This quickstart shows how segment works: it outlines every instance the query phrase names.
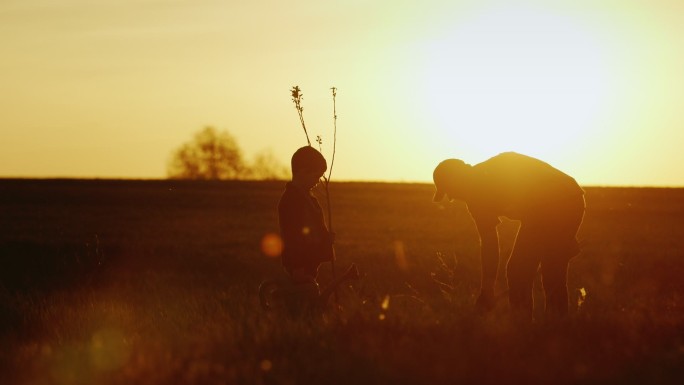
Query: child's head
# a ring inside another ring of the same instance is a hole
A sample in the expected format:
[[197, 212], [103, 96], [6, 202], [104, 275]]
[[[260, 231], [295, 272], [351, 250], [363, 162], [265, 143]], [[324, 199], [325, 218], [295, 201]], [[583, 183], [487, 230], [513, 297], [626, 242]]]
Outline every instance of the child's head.
[[323, 175], [327, 169], [327, 163], [322, 154], [311, 146], [306, 146], [298, 149], [293, 155], [291, 160], [291, 164], [293, 179], [303, 182], [308, 185], [309, 183], [313, 187]]

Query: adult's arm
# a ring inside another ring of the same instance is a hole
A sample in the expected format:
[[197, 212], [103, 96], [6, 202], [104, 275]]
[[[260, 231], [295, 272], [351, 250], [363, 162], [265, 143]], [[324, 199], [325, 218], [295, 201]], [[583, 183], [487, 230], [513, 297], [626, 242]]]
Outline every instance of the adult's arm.
[[477, 301], [476, 306], [481, 309], [486, 310], [494, 306], [494, 289], [497, 276], [497, 272], [499, 261], [499, 246], [498, 235], [496, 229], [496, 224], [488, 223], [477, 223], [480, 239], [481, 264], [482, 268], [481, 281], [481, 287], [480, 294]]

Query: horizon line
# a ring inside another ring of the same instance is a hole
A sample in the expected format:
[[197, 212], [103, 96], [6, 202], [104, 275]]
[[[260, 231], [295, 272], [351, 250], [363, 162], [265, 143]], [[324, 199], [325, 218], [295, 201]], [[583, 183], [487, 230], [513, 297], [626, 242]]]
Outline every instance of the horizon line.
[[[0, 176], [0, 181], [20, 180], [51, 181], [49, 180], [59, 181], [142, 181], [169, 181], [192, 182], [287, 182], [291, 179], [190, 179], [174, 178], [152, 177], [115, 177], [111, 176], [105, 177], [90, 176], [86, 177], [66, 176]], [[332, 179], [331, 183], [375, 183], [398, 184], [433, 184], [433, 182], [428, 180], [388, 180], [366, 179], [342, 179], [340, 180]], [[684, 184], [680, 185], [638, 184], [578, 184], [582, 187], [597, 188], [684, 188]]]

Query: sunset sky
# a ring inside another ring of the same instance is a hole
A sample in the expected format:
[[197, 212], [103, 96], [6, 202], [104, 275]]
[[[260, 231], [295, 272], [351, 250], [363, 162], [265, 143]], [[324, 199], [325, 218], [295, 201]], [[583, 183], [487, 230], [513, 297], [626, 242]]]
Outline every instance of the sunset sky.
[[435, 164], [452, 156], [474, 164], [503, 151], [516, 151], [541, 158], [573, 176], [583, 185], [684, 186], [684, 2], [678, 0], [624, 1], [566, 1], [346, 0], [332, 1], [228, 0], [1, 0], [0, 9], [0, 177], [67, 177], [164, 178], [170, 153], [207, 124], [234, 134], [249, 161], [259, 151], [270, 150], [286, 165], [293, 150], [307, 143], [288, 92], [293, 85], [302, 87], [305, 120], [312, 136], [322, 135], [327, 157], [332, 143], [332, 100], [329, 87], [337, 86], [338, 136], [334, 180], [430, 181]]

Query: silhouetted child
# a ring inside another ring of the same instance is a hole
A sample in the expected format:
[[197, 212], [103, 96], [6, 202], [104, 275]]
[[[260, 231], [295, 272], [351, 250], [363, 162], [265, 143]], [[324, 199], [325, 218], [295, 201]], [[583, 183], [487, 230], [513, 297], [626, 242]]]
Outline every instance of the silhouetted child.
[[323, 213], [317, 199], [312, 195], [311, 190], [317, 185], [327, 169], [327, 163], [322, 154], [310, 146], [299, 148], [291, 158], [292, 180], [288, 182], [278, 204], [279, 224], [284, 246], [282, 254], [282, 263], [300, 297], [325, 305], [337, 285], [347, 279], [358, 278], [358, 270], [354, 264], [342, 275], [334, 280], [329, 286], [321, 292], [317, 281], [318, 269], [322, 263], [331, 261], [335, 258], [333, 248], [334, 234], [330, 233], [325, 225]]
[[451, 200], [455, 199], [465, 202], [478, 230], [481, 242], [482, 275], [481, 290], [476, 305], [480, 309], [490, 309], [494, 304], [494, 290], [499, 260], [499, 241], [496, 227], [500, 223], [499, 215], [521, 221], [514, 248], [507, 265], [507, 275], [511, 308], [531, 318], [533, 309], [533, 281], [540, 265], [546, 301], [546, 315], [565, 315], [568, 311], [567, 272], [569, 260], [580, 252], [576, 235], [583, 218], [585, 207], [584, 192], [573, 178], [540, 160], [512, 152], [500, 154], [473, 166], [456, 159], [446, 159], [434, 169], [433, 178], [437, 190], [433, 201], [441, 201], [445, 195]]

